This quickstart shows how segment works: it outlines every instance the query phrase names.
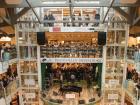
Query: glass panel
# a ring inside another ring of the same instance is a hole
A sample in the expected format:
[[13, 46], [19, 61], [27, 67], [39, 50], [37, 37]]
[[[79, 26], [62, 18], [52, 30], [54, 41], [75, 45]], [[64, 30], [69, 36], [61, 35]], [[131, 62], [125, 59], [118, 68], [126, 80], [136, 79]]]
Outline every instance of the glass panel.
[[36, 59], [37, 57], [37, 47], [35, 46], [31, 46], [29, 47], [30, 49], [30, 56], [32, 59]]
[[19, 39], [18, 37], [19, 42], [17, 43], [21, 44], [24, 44], [28, 42], [28, 33], [27, 32], [23, 33], [25, 32], [20, 32], [19, 30], [18, 36], [19, 34]]
[[116, 43], [119, 44], [125, 44], [125, 31], [117, 31], [116, 34]]
[[113, 44], [115, 41], [115, 32], [113, 31], [111, 31], [107, 33], [107, 44]]
[[29, 70], [30, 66], [30, 65], [29, 61], [21, 61], [20, 64], [20, 72], [23, 73], [29, 73], [30, 69]]
[[120, 46], [116, 46], [115, 49], [115, 54], [117, 59], [123, 59], [124, 58], [125, 48], [125, 47]]
[[33, 73], [37, 73], [37, 68], [38, 70], [37, 66], [37, 62], [35, 61], [30, 61], [30, 72]]
[[37, 36], [35, 32], [29, 32], [29, 43], [33, 44], [37, 44]]
[[107, 57], [106, 55], [107, 59], [111, 59], [112, 58], [113, 60], [114, 56], [114, 46], [107, 46]]
[[29, 52], [28, 54], [29, 50], [28, 52], [28, 46], [20, 46], [19, 49], [20, 53], [20, 57], [21, 59], [25, 59], [29, 57]]

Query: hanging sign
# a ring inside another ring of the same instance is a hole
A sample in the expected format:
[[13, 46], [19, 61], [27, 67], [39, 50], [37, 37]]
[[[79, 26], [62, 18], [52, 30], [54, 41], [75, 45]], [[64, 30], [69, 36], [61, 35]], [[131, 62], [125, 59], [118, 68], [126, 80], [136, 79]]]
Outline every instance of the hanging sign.
[[96, 30], [92, 27], [50, 27], [49, 30], [49, 32], [94, 32]]
[[44, 63], [103, 63], [103, 59], [101, 58], [41, 58], [41, 62]]

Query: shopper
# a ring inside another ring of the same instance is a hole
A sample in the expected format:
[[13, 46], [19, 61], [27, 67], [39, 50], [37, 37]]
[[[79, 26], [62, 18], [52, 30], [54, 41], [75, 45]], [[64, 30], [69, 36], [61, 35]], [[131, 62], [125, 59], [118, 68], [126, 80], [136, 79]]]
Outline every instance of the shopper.
[[79, 23], [79, 27], [83, 26], [82, 25], [81, 19], [82, 21], [81, 13], [79, 13], [78, 18]]
[[53, 27], [54, 26], [54, 22], [52, 22], [56, 20], [55, 19], [52, 13], [51, 12], [48, 16], [48, 18], [51, 22], [49, 24], [50, 27]]
[[85, 22], [86, 20], [85, 25], [88, 26], [90, 18], [88, 14], [85, 16]]
[[47, 20], [48, 22], [48, 15], [46, 14], [44, 15], [44, 19], [45, 23], [44, 21], [44, 26], [47, 27], [48, 25]]
[[95, 17], [95, 22], [94, 26], [99, 26], [100, 16], [100, 14], [96, 14]]
[[72, 17], [72, 26], [76, 27], [75, 26], [75, 13]]

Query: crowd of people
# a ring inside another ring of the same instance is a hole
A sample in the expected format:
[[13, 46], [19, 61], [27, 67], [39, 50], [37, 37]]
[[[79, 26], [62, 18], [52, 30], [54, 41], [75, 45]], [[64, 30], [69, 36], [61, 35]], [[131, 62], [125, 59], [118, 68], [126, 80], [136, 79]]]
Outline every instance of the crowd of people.
[[16, 58], [17, 56], [16, 46], [14, 45], [12, 45], [7, 43], [5, 44], [0, 45], [0, 61], [8, 61], [8, 60]]

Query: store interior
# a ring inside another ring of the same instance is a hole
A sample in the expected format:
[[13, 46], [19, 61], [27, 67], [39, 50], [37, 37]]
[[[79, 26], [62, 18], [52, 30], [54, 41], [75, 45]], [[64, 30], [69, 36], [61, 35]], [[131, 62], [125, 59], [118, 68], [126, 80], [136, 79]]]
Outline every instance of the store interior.
[[14, 3], [10, 0], [0, 1], [0, 103], [3, 105], [140, 105], [140, 1], [138, 0], [94, 0], [68, 0], [14, 0]]

